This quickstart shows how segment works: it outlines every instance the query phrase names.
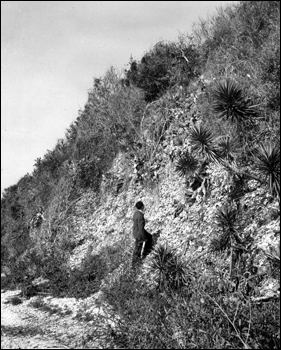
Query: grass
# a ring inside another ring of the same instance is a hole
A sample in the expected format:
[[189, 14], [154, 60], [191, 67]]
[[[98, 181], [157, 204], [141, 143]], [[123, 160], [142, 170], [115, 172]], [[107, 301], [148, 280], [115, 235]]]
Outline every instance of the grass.
[[119, 319], [115, 319], [115, 327], [112, 335], [115, 343], [122, 348], [171, 349], [175, 348], [204, 349], [234, 349], [238, 348], [275, 349], [280, 348], [280, 339], [279, 330], [280, 324], [279, 301], [271, 300], [262, 304], [255, 302], [241, 290], [233, 292], [231, 288], [221, 288], [231, 283], [221, 279], [217, 273], [210, 268], [207, 274], [202, 275], [200, 261], [189, 265], [189, 272], [193, 270], [189, 278], [190, 284], [175, 289], [173, 285], [168, 285], [160, 291], [157, 285], [153, 286], [142, 282], [145, 278], [145, 271], [141, 272], [144, 278], [138, 278], [137, 274], [132, 274], [129, 269], [123, 271], [119, 279], [104, 287], [103, 291], [106, 297], [106, 301], [112, 306]]

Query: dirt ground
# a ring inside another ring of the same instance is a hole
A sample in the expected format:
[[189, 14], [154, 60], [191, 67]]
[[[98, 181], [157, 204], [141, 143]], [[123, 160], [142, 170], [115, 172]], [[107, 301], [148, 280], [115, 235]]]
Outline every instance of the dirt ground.
[[5, 291], [1, 290], [1, 349], [81, 349], [85, 348], [100, 349], [105, 348], [104, 345], [93, 336], [93, 323], [75, 319], [72, 315], [51, 314], [48, 312], [30, 306], [30, 300], [22, 299], [22, 303], [13, 306], [9, 300], [14, 296], [19, 295], [19, 291]]

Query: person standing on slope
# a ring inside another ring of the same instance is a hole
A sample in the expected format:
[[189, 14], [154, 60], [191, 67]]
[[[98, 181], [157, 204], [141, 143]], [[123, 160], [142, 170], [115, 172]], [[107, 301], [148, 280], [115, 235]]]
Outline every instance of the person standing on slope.
[[133, 235], [135, 239], [135, 247], [133, 253], [132, 263], [132, 267], [136, 267], [136, 264], [140, 263], [142, 258], [146, 257], [151, 250], [152, 246], [152, 235], [145, 230], [144, 207], [143, 202], [139, 201], [135, 204], [135, 211], [133, 217]]

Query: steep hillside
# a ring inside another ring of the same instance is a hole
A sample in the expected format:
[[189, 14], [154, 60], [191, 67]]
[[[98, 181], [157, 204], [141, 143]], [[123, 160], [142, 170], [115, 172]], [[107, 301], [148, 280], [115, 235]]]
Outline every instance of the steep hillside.
[[[280, 253], [280, 77], [280, 4], [275, 1], [243, 1], [220, 9], [215, 16], [198, 23], [191, 35], [181, 35], [177, 42], [159, 42], [138, 61], [131, 58], [128, 70], [119, 74], [113, 67], [102, 78], [95, 78], [85, 106], [56, 147], [36, 162], [34, 172], [25, 176], [15, 185], [7, 189], [1, 201], [1, 255], [4, 286], [20, 288], [25, 299], [45, 293], [61, 299], [83, 301], [85, 315], [99, 324], [106, 320], [100, 315], [91, 315], [93, 296], [112, 313], [107, 317], [112, 345], [128, 348], [279, 348]], [[145, 204], [146, 229], [153, 235], [154, 249], [136, 270], [131, 265], [134, 240], [132, 234], [132, 219], [135, 203], [140, 200]], [[40, 297], [39, 304], [43, 305], [49, 300]]]
[[[217, 258], [212, 254], [211, 243], [220, 233], [215, 217], [218, 210], [229, 205], [230, 180], [231, 176], [225, 168], [218, 164], [212, 164], [207, 171], [208, 175], [208, 186], [204, 194], [202, 185], [195, 190], [188, 186], [183, 178], [175, 170], [175, 164], [169, 157], [170, 152], [179, 148], [166, 143], [161, 151], [156, 167], [156, 179], [146, 183], [145, 169], [139, 170], [139, 177], [136, 170], [134, 161], [125, 153], [119, 153], [102, 183], [103, 192], [100, 203], [96, 205], [94, 195], [88, 194], [81, 198], [77, 205], [76, 235], [81, 239], [85, 237], [84, 243], [73, 250], [70, 261], [73, 267], [87, 255], [89, 245], [92, 245], [92, 254], [99, 254], [106, 248], [121, 247], [129, 258], [133, 250], [132, 219], [135, 203], [141, 199], [145, 204], [146, 229], [155, 236], [160, 231], [158, 244], [163, 244], [175, 249], [185, 260], [190, 261], [205, 252], [201, 259], [213, 260]], [[259, 269], [259, 273], [266, 271], [266, 253], [278, 255], [280, 234], [279, 225], [280, 221], [278, 200], [273, 198], [269, 193], [267, 186], [261, 185], [255, 180], [250, 180], [244, 193], [239, 194], [239, 204], [243, 209], [238, 215], [239, 233], [254, 253], [255, 264]], [[83, 219], [79, 213], [87, 213]], [[87, 209], [90, 202], [95, 203]], [[177, 136], [180, 130], [175, 130]], [[180, 129], [180, 125], [175, 128]], [[167, 133], [171, 132], [170, 128]]]

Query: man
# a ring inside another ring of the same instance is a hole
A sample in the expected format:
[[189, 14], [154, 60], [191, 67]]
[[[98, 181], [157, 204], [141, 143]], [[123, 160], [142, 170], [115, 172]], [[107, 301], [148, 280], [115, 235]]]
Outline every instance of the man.
[[133, 235], [135, 239], [135, 246], [133, 254], [132, 265], [134, 268], [136, 264], [141, 262], [141, 259], [145, 257], [151, 250], [152, 246], [152, 235], [147, 232], [144, 227], [145, 227], [144, 210], [144, 206], [143, 202], [139, 201], [138, 201], [135, 206], [135, 212], [133, 216]]

